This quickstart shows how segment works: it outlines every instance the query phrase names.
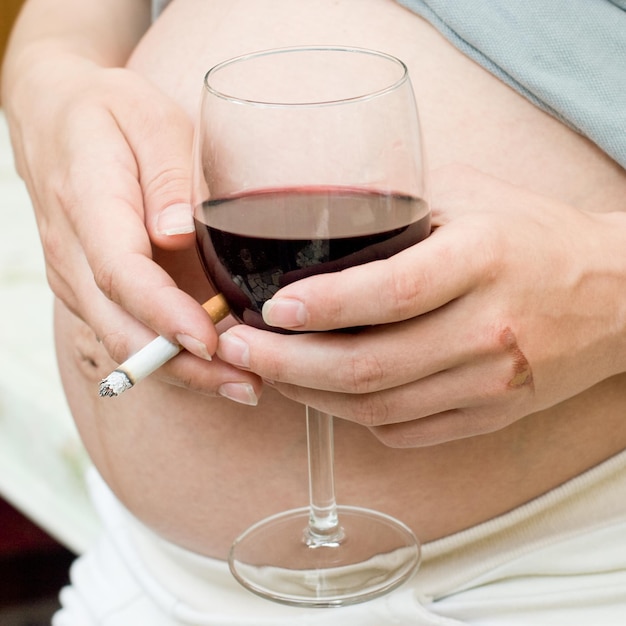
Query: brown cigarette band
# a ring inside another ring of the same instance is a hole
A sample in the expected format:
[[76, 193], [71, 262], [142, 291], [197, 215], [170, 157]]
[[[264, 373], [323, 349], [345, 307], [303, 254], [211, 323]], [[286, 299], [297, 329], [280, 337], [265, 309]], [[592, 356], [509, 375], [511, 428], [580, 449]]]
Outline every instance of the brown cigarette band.
[[201, 305], [209, 315], [214, 324], [216, 324], [223, 320], [230, 312], [228, 304], [222, 294], [217, 294]]

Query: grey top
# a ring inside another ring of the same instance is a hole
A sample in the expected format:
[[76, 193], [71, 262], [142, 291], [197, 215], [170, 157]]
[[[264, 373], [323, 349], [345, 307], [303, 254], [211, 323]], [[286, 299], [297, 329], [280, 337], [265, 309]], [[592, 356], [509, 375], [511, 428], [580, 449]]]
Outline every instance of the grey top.
[[538, 106], [590, 139], [622, 166], [626, 168], [626, 0], [475, 0], [468, 2], [449, 0], [396, 0], [400, 4], [422, 16], [434, 26], [455, 46]]

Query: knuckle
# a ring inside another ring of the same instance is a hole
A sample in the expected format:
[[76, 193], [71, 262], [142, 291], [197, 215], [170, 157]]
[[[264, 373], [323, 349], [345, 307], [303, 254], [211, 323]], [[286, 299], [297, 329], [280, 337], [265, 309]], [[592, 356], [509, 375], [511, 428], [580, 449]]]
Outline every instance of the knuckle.
[[381, 443], [387, 447], [395, 449], [405, 449], [414, 447], [418, 447], [427, 443], [424, 437], [420, 435], [420, 430], [415, 428], [415, 423], [409, 423], [407, 424], [394, 424], [377, 426], [370, 429], [373, 434]]
[[[294, 389], [298, 389], [296, 386], [292, 386], [289, 366], [285, 365], [282, 359], [280, 350], [266, 349], [265, 346], [251, 346], [249, 350], [249, 363], [242, 368], [248, 370], [268, 380], [280, 383], [284, 385], [288, 385]], [[232, 362], [236, 363], [235, 367], [240, 367], [240, 361], [230, 361], [228, 357], [229, 355], [228, 350], [225, 355], [222, 351], [220, 354], [225, 357], [225, 362]], [[223, 349], [223, 343], [220, 343], [218, 350]]]
[[492, 282], [506, 270], [509, 257], [509, 246], [506, 228], [502, 228], [499, 220], [493, 220], [489, 215], [489, 219], [481, 219], [477, 221], [472, 232], [469, 236], [474, 237], [475, 241], [473, 248], [475, 252], [471, 262], [484, 282]]
[[498, 411], [491, 410], [486, 407], [478, 407], [480, 408], [468, 409], [458, 412], [465, 418], [460, 420], [459, 435], [462, 437], [469, 437], [492, 433], [497, 431], [504, 426], [500, 415]]
[[115, 363], [122, 363], [131, 353], [129, 338], [125, 333], [117, 332], [112, 332], [104, 335], [102, 339], [102, 343], [110, 357], [112, 358]]
[[400, 437], [396, 429], [390, 429], [386, 427], [378, 427], [370, 429], [372, 432], [379, 441], [388, 448], [399, 449], [411, 447], [406, 441], [406, 439], [400, 435]]
[[116, 272], [116, 265], [114, 261], [109, 259], [105, 259], [93, 267], [93, 275], [95, 283], [104, 295], [111, 300], [117, 302], [118, 295], [117, 282], [115, 278]]
[[158, 198], [164, 196], [181, 187], [181, 183], [185, 183], [185, 188], [188, 177], [188, 171], [179, 164], [166, 164], [156, 173], [144, 182], [144, 192], [147, 197]]
[[491, 364], [493, 367], [493, 359], [505, 357], [516, 348], [517, 342], [513, 327], [515, 323], [505, 311], [494, 308], [492, 311], [484, 310], [485, 319], [476, 330], [474, 347], [478, 357], [491, 359]]
[[76, 312], [78, 305], [73, 291], [66, 281], [61, 276], [52, 266], [46, 264], [46, 278], [49, 286], [53, 294], [65, 304], [74, 314], [78, 316]]
[[63, 261], [66, 257], [66, 247], [62, 238], [56, 229], [43, 225], [40, 228], [40, 238], [46, 262], [49, 266], [56, 269], [62, 266]]
[[353, 420], [367, 427], [372, 428], [385, 424], [390, 420], [389, 413], [389, 408], [381, 394], [374, 393], [355, 397], [352, 402], [351, 411]]
[[389, 288], [380, 294], [386, 299], [383, 304], [387, 307], [391, 307], [395, 312], [398, 319], [408, 319], [414, 316], [416, 297], [424, 288], [423, 281], [425, 277], [419, 277], [413, 273], [411, 266], [398, 268], [390, 273]]
[[[262, 363], [262, 368], [259, 367], [261, 364], [253, 364], [253, 369], [258, 370], [260, 375], [269, 380], [276, 381], [283, 381], [288, 377], [288, 373], [277, 359], [273, 358], [270, 356]], [[259, 371], [262, 369], [262, 373]]]
[[371, 353], [364, 353], [362, 354], [352, 354], [346, 357], [339, 366], [337, 372], [337, 377], [341, 389], [346, 390], [352, 393], [365, 394], [378, 389], [384, 377], [385, 371], [377, 357]]
[[495, 404], [492, 406], [480, 407], [472, 409], [467, 409], [462, 411], [463, 419], [461, 423], [463, 427], [459, 429], [459, 438], [464, 438], [490, 434], [501, 430], [511, 424], [515, 419], [513, 415], [509, 415], [507, 411], [502, 405]]

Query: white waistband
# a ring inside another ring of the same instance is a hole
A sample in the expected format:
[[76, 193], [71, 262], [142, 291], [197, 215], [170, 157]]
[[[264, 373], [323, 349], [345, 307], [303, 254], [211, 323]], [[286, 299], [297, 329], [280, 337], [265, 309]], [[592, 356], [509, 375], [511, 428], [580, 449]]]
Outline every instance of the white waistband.
[[172, 618], [188, 624], [213, 626], [301, 624], [305, 625], [357, 623], [366, 626], [378, 626], [385, 623], [436, 625], [457, 625], [463, 622], [439, 616], [425, 608], [432, 600], [448, 596], [486, 580], [491, 572], [510, 561], [596, 530], [626, 521], [626, 450], [554, 490], [504, 515], [462, 532], [423, 546], [423, 564], [414, 579], [399, 590], [366, 604], [328, 611], [299, 609], [268, 602], [244, 590], [232, 578], [225, 563], [190, 552], [162, 539], [141, 524], [125, 510], [94, 470], [88, 477], [95, 505], [122, 558], [146, 593]]
[[556, 488], [516, 509], [479, 525], [423, 546], [424, 565], [418, 573], [415, 581], [421, 598], [439, 598], [466, 587], [476, 578], [510, 560], [562, 541], [619, 523], [626, 522], [626, 450]]

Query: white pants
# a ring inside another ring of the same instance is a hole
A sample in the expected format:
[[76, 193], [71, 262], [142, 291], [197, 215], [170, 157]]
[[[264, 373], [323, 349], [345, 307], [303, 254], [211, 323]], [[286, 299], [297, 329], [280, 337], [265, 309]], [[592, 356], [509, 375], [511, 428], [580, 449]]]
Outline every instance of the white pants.
[[244, 590], [232, 578], [225, 563], [196, 555], [163, 540], [141, 525], [125, 510], [94, 471], [89, 476], [90, 487], [105, 530], [98, 543], [74, 563], [71, 573], [72, 585], [61, 592], [62, 609], [53, 620], [53, 626], [277, 626], [282, 625], [419, 626], [434, 625], [623, 626], [626, 622], [626, 451], [586, 473], [518, 509], [463, 532], [423, 546], [423, 565], [411, 581], [388, 595], [363, 604], [333, 609], [305, 609], [285, 606], [266, 601]]

